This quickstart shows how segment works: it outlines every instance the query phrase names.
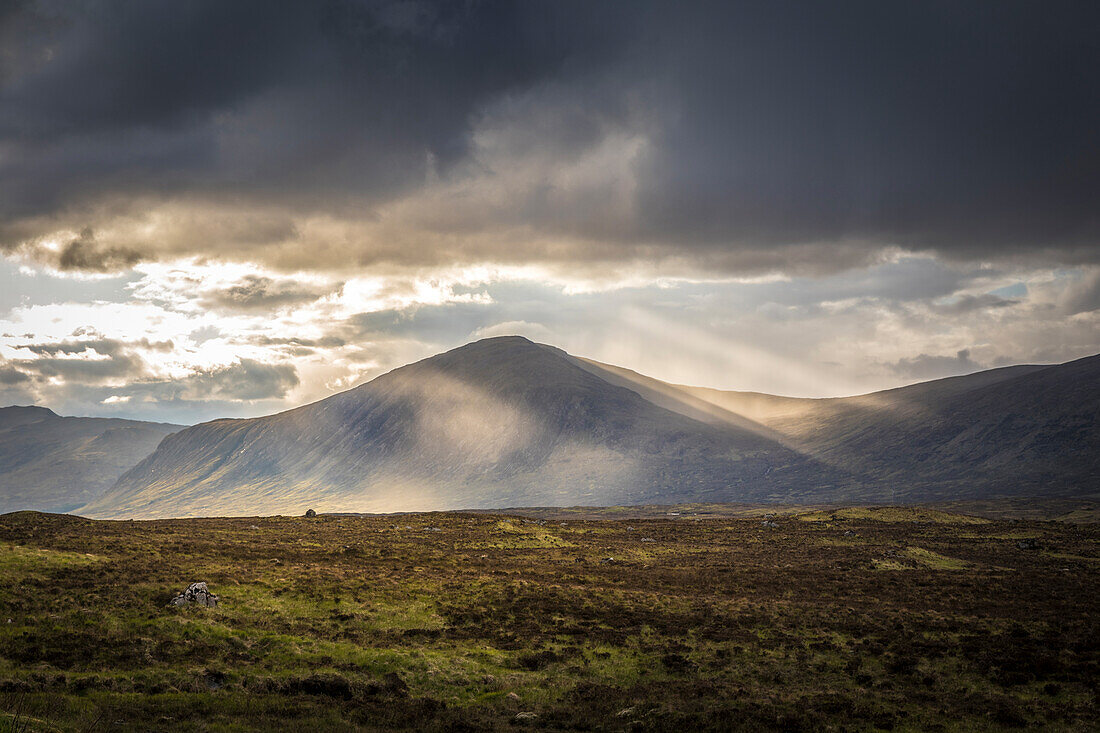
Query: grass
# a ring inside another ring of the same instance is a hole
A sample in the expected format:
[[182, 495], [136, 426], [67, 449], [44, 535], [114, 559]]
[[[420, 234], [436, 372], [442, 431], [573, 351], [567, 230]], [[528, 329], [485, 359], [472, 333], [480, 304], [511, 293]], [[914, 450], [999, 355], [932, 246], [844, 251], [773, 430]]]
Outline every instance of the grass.
[[[0, 611], [0, 731], [320, 729], [324, 730], [673, 730], [995, 730], [1022, 726], [1053, 730], [1093, 730], [1098, 723], [1095, 681], [1100, 673], [1099, 527], [1023, 521], [974, 521], [925, 510], [873, 508], [778, 517], [777, 527], [726, 515], [695, 522], [665, 515], [589, 520], [457, 513], [366, 517], [342, 516], [103, 522], [27, 512], [0, 516]], [[222, 598], [218, 608], [167, 608], [170, 597], [200, 579]], [[1019, 547], [1019, 537], [1036, 540], [1032, 550]]]
[[88, 553], [84, 554], [17, 545], [0, 546], [0, 574], [23, 578], [40, 575], [52, 570], [84, 566], [102, 559]]
[[795, 515], [799, 520], [817, 522], [830, 522], [856, 520], [871, 520], [887, 522], [914, 522], [959, 525], [973, 525], [988, 524], [990, 520], [980, 517], [919, 507], [849, 507], [836, 509], [823, 510]]

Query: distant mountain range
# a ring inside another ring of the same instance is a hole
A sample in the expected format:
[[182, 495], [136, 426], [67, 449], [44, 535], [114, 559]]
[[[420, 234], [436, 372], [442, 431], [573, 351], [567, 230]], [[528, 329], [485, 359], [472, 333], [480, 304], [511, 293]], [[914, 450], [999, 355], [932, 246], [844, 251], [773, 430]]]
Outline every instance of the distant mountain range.
[[1010, 367], [851, 398], [801, 399], [672, 385], [515, 336], [482, 340], [393, 371], [347, 392], [284, 413], [247, 420], [217, 420], [175, 432], [78, 513], [96, 517], [142, 517], [300, 513], [306, 510], [359, 512], [502, 507], [761, 501], [773, 502], [906, 503], [1024, 495], [1089, 496], [1100, 492], [1100, 356], [1059, 365]]
[[97, 498], [125, 472], [151, 453], [165, 436], [185, 426], [106, 418], [61, 417], [45, 407], [0, 407], [0, 513], [20, 509], [34, 509], [58, 512], [71, 511]]

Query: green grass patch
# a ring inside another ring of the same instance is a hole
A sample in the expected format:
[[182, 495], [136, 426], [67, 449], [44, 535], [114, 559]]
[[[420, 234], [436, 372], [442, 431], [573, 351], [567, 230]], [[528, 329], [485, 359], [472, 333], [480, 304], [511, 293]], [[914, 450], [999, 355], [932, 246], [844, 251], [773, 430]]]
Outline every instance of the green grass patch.
[[988, 524], [991, 520], [973, 516], [917, 507], [851, 507], [827, 510], [822, 510], [794, 515], [797, 519], [810, 522], [822, 522], [856, 520], [868, 520], [882, 522], [914, 522], [955, 525], [973, 525]]

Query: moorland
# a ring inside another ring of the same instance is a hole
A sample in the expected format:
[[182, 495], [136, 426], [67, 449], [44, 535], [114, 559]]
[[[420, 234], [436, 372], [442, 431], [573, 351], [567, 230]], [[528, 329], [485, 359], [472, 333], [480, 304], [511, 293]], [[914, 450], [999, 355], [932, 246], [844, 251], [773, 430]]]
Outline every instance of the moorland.
[[[1100, 651], [1100, 526], [987, 518], [925, 509], [822, 509], [763, 517], [659, 515], [614, 519], [455, 513], [118, 521], [24, 512], [0, 516], [0, 731], [313, 729], [510, 730], [525, 727], [558, 730], [995, 730], [1024, 727], [1053, 730], [1096, 730]], [[168, 608], [169, 601], [193, 581], [204, 581], [220, 599], [218, 607]]]

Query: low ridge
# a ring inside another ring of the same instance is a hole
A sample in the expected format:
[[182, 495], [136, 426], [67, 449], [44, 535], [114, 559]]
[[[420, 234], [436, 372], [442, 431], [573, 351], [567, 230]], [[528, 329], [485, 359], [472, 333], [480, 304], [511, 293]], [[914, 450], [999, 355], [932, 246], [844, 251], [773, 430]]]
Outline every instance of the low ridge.
[[12, 406], [0, 408], [0, 513], [22, 509], [62, 512], [75, 509], [97, 498], [125, 472], [151, 453], [165, 436], [185, 426], [108, 418], [61, 417], [48, 408], [37, 406]]

